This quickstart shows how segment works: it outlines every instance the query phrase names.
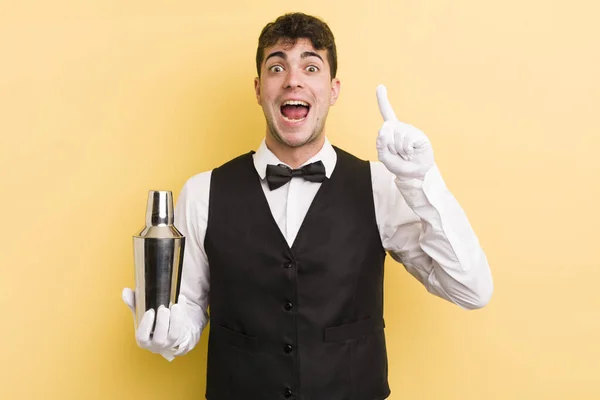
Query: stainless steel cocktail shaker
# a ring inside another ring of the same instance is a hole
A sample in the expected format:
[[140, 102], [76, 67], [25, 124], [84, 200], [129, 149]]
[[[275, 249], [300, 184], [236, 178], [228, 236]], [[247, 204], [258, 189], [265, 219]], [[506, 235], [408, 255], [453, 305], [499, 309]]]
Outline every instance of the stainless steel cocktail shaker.
[[150, 309], [157, 310], [159, 306], [163, 304], [167, 308], [176, 303], [179, 294], [185, 244], [185, 238], [174, 225], [174, 212], [172, 191], [149, 190], [148, 196], [145, 222], [145, 226], [138, 235], [133, 236], [135, 272], [136, 330], [145, 312]]

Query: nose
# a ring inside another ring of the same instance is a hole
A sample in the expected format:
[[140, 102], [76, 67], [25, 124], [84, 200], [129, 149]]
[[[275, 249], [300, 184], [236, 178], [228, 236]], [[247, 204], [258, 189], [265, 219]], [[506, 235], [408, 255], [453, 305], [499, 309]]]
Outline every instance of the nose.
[[289, 69], [285, 79], [283, 83], [284, 88], [287, 89], [302, 88], [303, 86], [301, 71], [298, 70], [294, 68], [290, 68], [292, 69]]

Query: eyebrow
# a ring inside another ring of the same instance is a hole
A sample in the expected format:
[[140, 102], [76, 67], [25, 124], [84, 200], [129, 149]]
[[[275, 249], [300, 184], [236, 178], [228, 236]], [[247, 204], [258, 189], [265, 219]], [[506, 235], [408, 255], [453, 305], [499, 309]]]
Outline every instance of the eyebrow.
[[[285, 60], [287, 60], [287, 54], [281, 51], [277, 51], [270, 54], [266, 57], [265, 62], [270, 58], [275, 57], [279, 57]], [[320, 59], [323, 63], [323, 61], [322, 57], [318, 54], [314, 52], [310, 51], [306, 51], [301, 54], [302, 59], [310, 57], [316, 57]]]

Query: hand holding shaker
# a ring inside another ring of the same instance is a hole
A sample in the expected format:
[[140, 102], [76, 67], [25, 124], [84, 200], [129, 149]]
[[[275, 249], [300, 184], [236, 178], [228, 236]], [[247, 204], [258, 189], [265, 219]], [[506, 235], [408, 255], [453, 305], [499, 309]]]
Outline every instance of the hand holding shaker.
[[177, 301], [179, 295], [185, 243], [185, 238], [174, 225], [174, 213], [172, 191], [149, 190], [148, 197], [145, 222], [145, 226], [138, 235], [133, 236], [135, 272], [135, 300], [136, 304], [135, 323], [137, 329], [144, 313], [150, 309], [157, 311], [159, 306], [163, 305], [168, 308]]

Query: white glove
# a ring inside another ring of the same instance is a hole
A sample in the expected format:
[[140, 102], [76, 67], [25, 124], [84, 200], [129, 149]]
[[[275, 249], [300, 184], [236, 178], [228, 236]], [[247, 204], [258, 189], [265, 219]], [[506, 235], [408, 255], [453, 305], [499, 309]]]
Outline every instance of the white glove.
[[[172, 305], [170, 309], [161, 305], [158, 309], [155, 328], [151, 338], [151, 333], [155, 318], [155, 310], [151, 309], [145, 312], [136, 331], [136, 341], [139, 347], [161, 355], [168, 360], [173, 361], [174, 357], [183, 354], [189, 350], [187, 345], [190, 341], [191, 333], [191, 324], [184, 308], [187, 300], [184, 295], [180, 294], [177, 303]], [[133, 290], [129, 288], [125, 288], [122, 293], [123, 300], [133, 314], [135, 322], [135, 294]]]
[[434, 166], [434, 158], [431, 143], [423, 132], [411, 125], [402, 122], [398, 120], [387, 98], [387, 91], [384, 85], [378, 85], [377, 90], [377, 97], [379, 109], [384, 121], [379, 133], [376, 144], [379, 159], [399, 180], [404, 181], [415, 179], [424, 180], [425, 174]]

